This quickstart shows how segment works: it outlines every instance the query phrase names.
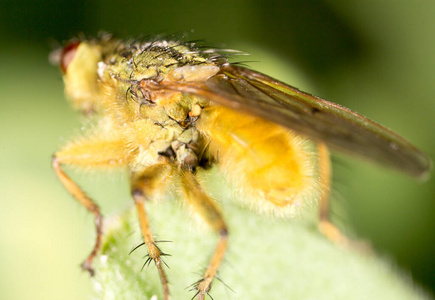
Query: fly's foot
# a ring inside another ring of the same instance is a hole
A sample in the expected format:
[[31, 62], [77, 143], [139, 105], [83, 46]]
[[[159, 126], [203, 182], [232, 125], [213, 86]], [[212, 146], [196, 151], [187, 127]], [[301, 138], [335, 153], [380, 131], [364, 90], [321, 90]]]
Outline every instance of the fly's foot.
[[93, 267], [92, 266], [92, 259], [87, 258], [81, 265], [81, 269], [84, 271], [88, 272], [92, 278], [95, 274], [95, 271]]
[[373, 251], [371, 246], [369, 242], [364, 240], [352, 240], [345, 236], [335, 225], [328, 221], [324, 220], [319, 223], [319, 229], [329, 240], [338, 245], [343, 247], [347, 247], [358, 251], [361, 253], [371, 254]]
[[330, 240], [336, 244], [343, 246], [348, 246], [350, 243], [349, 239], [333, 224], [330, 222], [326, 220], [322, 220], [319, 225], [319, 229], [323, 234], [325, 236]]

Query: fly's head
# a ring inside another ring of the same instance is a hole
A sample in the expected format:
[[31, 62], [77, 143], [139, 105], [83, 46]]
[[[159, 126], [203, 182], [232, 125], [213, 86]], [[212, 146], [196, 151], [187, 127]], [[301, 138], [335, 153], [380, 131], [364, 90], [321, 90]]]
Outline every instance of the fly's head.
[[65, 85], [65, 93], [67, 97], [71, 102], [73, 107], [81, 111], [86, 114], [90, 114], [98, 110], [101, 96], [98, 82], [97, 66], [102, 56], [101, 46], [96, 43], [75, 39], [70, 41], [61, 49], [54, 51], [51, 55], [52, 62], [59, 65], [62, 72]]

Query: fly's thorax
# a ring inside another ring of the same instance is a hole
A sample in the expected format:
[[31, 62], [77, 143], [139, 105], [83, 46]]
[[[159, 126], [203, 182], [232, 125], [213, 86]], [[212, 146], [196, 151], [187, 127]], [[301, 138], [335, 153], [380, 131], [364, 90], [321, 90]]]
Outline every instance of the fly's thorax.
[[193, 125], [186, 128], [173, 120], [169, 120], [161, 125], [161, 131], [150, 144], [148, 150], [154, 152], [156, 155], [167, 158], [174, 163], [190, 168], [195, 168], [199, 163], [202, 157], [202, 150], [204, 147], [198, 131]]
[[215, 62], [204, 57], [186, 46], [171, 42], [162, 41], [151, 45], [138, 45], [112, 52], [103, 56], [103, 60], [98, 63], [98, 74], [100, 86], [104, 87], [104, 94], [110, 96], [104, 97], [104, 107], [109, 108], [113, 107], [126, 110], [123, 114], [127, 119], [136, 118], [149, 118], [159, 123], [165, 122], [169, 118], [183, 123], [195, 103], [200, 103], [201, 108], [208, 104], [197, 96], [184, 94], [169, 89], [157, 88], [159, 84], [170, 84], [203, 82], [219, 72], [220, 68]]
[[[205, 144], [196, 127], [196, 123], [200, 116], [203, 107], [210, 106], [209, 102], [201, 98], [184, 94], [176, 93], [161, 95], [157, 102], [137, 104], [136, 102], [138, 112], [137, 119], [133, 124], [153, 124], [153, 130], [148, 132], [153, 136], [147, 135], [143, 137], [138, 136], [135, 140], [139, 141], [143, 139], [144, 143], [138, 142], [144, 145], [149, 142], [149, 146], [144, 150], [147, 154], [143, 157], [150, 157], [156, 160], [160, 158], [165, 157], [174, 163], [190, 168], [194, 168], [202, 162]], [[141, 126], [137, 127], [134, 131], [141, 131]]]
[[117, 47], [110, 48], [107, 52], [103, 54], [103, 59], [98, 66], [98, 73], [102, 79], [107, 77], [116, 78], [122, 81], [130, 81], [153, 80], [158, 81], [162, 80], [172, 71], [178, 68], [186, 66], [196, 66], [203, 65], [216, 66], [215, 59], [209, 59], [191, 45], [184, 44], [176, 41], [168, 41], [163, 40], [144, 43], [127, 43], [119, 42]]
[[168, 90], [158, 91], [148, 90], [138, 82], [131, 83], [129, 82], [121, 82], [113, 78], [105, 82], [100, 82], [101, 98], [101, 107], [103, 107], [103, 115], [111, 115], [113, 121], [121, 125], [127, 123], [142, 119], [148, 119], [157, 124], [164, 124], [171, 120], [173, 120], [181, 124], [185, 127], [192, 124], [200, 114], [194, 111], [193, 116], [191, 112], [195, 107], [201, 109], [210, 105], [209, 101], [203, 98], [193, 95], [185, 94]]

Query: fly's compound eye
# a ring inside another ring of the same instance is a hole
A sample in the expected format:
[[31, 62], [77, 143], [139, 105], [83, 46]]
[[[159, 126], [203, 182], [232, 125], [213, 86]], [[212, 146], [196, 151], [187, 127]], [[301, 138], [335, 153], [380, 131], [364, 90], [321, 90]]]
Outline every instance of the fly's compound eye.
[[61, 69], [64, 74], [67, 72], [67, 69], [70, 64], [74, 58], [80, 43], [79, 41], [78, 41], [67, 44], [62, 50], [60, 56], [59, 64]]

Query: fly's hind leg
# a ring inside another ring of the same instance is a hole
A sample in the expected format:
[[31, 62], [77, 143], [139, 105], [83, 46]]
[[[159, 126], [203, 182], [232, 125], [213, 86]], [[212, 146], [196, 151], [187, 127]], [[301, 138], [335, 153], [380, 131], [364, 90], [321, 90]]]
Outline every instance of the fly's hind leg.
[[324, 143], [318, 143], [319, 167], [320, 182], [322, 186], [322, 192], [320, 200], [320, 219], [319, 230], [330, 240], [335, 243], [346, 247], [350, 247], [359, 251], [362, 253], [371, 253], [372, 250], [369, 242], [361, 240], [351, 240], [344, 235], [330, 220], [329, 215], [329, 202], [331, 178], [331, 168], [329, 151]]
[[212, 282], [215, 277], [220, 266], [227, 248], [228, 238], [228, 230], [220, 210], [209, 196], [203, 190], [193, 174], [187, 170], [183, 170], [181, 176], [181, 190], [184, 198], [197, 214], [214, 230], [218, 233], [220, 237], [214, 253], [202, 278], [192, 286], [197, 290], [196, 296], [198, 300], [204, 299], [206, 294], [210, 292]]
[[133, 174], [131, 190], [132, 196], [134, 200], [138, 215], [142, 236], [148, 251], [148, 259], [145, 263], [145, 265], [153, 261], [157, 267], [162, 285], [164, 297], [165, 300], [169, 300], [169, 290], [167, 277], [162, 265], [166, 265], [162, 258], [163, 256], [167, 255], [158, 248], [150, 228], [149, 221], [145, 208], [145, 201], [147, 200], [157, 192], [161, 190], [162, 186], [167, 181], [167, 177], [171, 175], [172, 167], [167, 164], [163, 163], [152, 166], [137, 174]]
[[330, 221], [329, 214], [329, 200], [330, 196], [331, 176], [331, 168], [330, 155], [327, 146], [323, 143], [318, 142], [317, 146], [318, 150], [319, 164], [319, 174], [321, 187], [320, 210], [320, 221], [319, 228], [322, 233], [329, 239], [337, 244], [346, 245], [349, 243], [348, 239], [344, 236], [342, 232]]

